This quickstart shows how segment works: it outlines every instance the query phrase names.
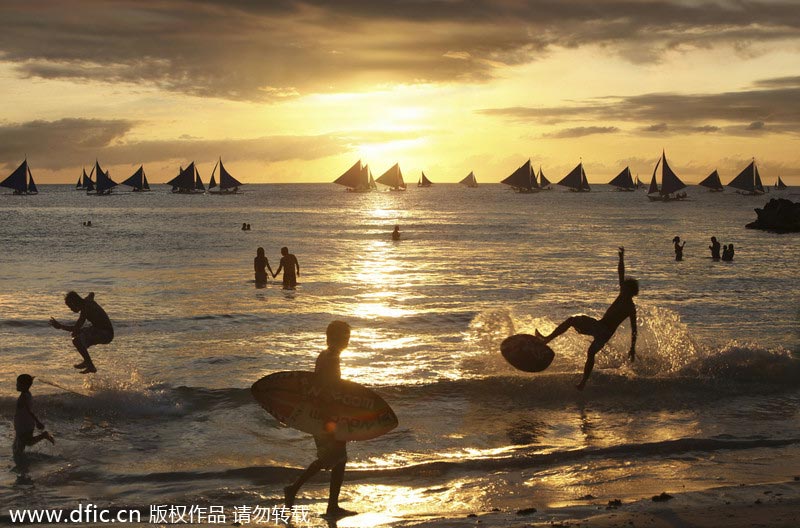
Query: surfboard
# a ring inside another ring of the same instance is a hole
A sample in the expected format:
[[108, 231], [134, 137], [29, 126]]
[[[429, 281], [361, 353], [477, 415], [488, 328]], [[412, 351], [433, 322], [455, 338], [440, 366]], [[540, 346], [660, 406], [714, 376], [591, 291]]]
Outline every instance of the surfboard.
[[264, 409], [280, 422], [295, 429], [315, 435], [333, 435], [336, 440], [345, 441], [367, 440], [386, 434], [398, 425], [397, 417], [389, 405], [375, 392], [355, 382], [343, 380], [329, 386], [318, 383], [315, 373], [306, 371], [285, 371], [271, 374], [255, 382], [251, 388], [252, 395]]
[[516, 334], [507, 338], [502, 342], [500, 347], [502, 355], [511, 365], [520, 370], [527, 372], [539, 372], [544, 370], [552, 363], [555, 354], [551, 348], [540, 339], [531, 334]]

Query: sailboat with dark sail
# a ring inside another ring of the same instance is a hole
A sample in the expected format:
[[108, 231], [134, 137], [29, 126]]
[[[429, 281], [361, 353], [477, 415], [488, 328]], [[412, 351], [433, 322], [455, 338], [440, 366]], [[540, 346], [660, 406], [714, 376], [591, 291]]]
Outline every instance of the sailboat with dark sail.
[[167, 182], [167, 184], [172, 186], [172, 193], [179, 194], [192, 194], [203, 193], [205, 190], [194, 161], [185, 169], [181, 168], [178, 176]]
[[95, 172], [93, 167], [89, 175], [87, 175], [85, 171], [85, 166], [82, 169], [82, 175], [78, 179], [75, 190], [80, 190], [89, 191], [94, 190], [94, 183], [91, 179], [91, 175]]
[[132, 192], [145, 192], [150, 191], [150, 187], [148, 182], [142, 165], [138, 170], [131, 176], [120, 184], [132, 187]]
[[626, 192], [632, 192], [636, 190], [636, 185], [633, 180], [632, 175], [628, 166], [626, 166], [616, 177], [611, 180], [608, 184], [615, 187], [615, 191]]
[[521, 193], [534, 193], [540, 191], [536, 177], [536, 176], [532, 168], [530, 159], [521, 166], [510, 175], [501, 181], [501, 183], [508, 185], [516, 192]]
[[[651, 201], [661, 201], [665, 202], [670, 201], [684, 200], [687, 196], [685, 192], [679, 193], [677, 192], [687, 187], [686, 184], [681, 180], [669, 166], [665, 156], [665, 152], [662, 150], [662, 155], [658, 160], [654, 169], [648, 193], [648, 199]], [[659, 166], [661, 166], [662, 172], [662, 184], [660, 189], [657, 182], [657, 174]]]
[[640, 189], [646, 186], [645, 185], [638, 177], [638, 173], [637, 176], [635, 178], [634, 184], [636, 189]]
[[466, 177], [462, 179], [459, 183], [468, 187], [469, 188], [477, 188], [478, 184], [475, 176], [472, 170]]
[[776, 182], [776, 183], [774, 187], [776, 190], [784, 190], [788, 189], [788, 187], [781, 179], [779, 175]]
[[347, 187], [347, 192], [368, 192], [374, 188], [370, 185], [371, 174], [367, 165], [363, 166], [360, 159], [344, 173], [336, 179], [333, 183]]
[[[208, 192], [212, 194], [237, 194], [239, 186], [243, 185], [226, 170], [222, 162], [220, 157], [212, 172], [211, 179], [208, 188]], [[215, 173], [218, 165], [219, 166], [220, 172], [219, 190], [215, 191], [212, 191], [213, 188], [217, 187], [217, 183], [215, 179]]]
[[556, 184], [568, 187], [571, 192], [587, 192], [591, 191], [586, 175], [581, 162], [563, 178]]
[[375, 180], [376, 182], [389, 187], [391, 191], [406, 191], [406, 185], [403, 179], [401, 170], [397, 162], [378, 178]]
[[754, 196], [764, 194], [765, 190], [763, 185], [754, 158], [750, 164], [731, 181], [726, 186], [736, 189], [738, 194]]
[[546, 178], [542, 171], [541, 166], [540, 166], [538, 171], [539, 187], [540, 191], [552, 190], [552, 186], [550, 181]]
[[33, 178], [26, 158], [17, 169], [14, 170], [10, 175], [0, 182], [0, 186], [12, 189], [14, 195], [34, 195], [39, 193]]
[[722, 184], [717, 170], [716, 169], [698, 184], [698, 185], [709, 189], [709, 192], [722, 192], [724, 189]]
[[111, 179], [108, 171], [103, 171], [99, 164], [100, 163], [96, 160], [94, 171], [95, 177], [94, 190], [87, 190], [87, 194], [93, 194], [97, 196], [111, 195], [112, 191], [118, 184]]
[[433, 184], [432, 183], [427, 177], [424, 172], [425, 171], [422, 171], [420, 179], [418, 182], [417, 187], [425, 187], [425, 188], [429, 187]]

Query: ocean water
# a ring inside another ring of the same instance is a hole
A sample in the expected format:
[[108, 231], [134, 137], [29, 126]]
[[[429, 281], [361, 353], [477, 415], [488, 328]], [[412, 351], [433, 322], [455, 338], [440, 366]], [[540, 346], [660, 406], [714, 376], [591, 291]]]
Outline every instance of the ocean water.
[[[12, 471], [0, 472], [0, 504], [9, 507], [72, 508], [83, 502], [148, 511], [155, 504], [280, 506], [283, 489], [315, 455], [310, 436], [281, 426], [251, 399], [248, 386], [264, 375], [279, 370], [310, 370], [324, 345], [324, 327], [335, 318], [353, 325], [350, 348], [342, 355], [342, 376], [375, 388], [395, 409], [400, 427], [379, 439], [351, 444], [342, 505], [366, 513], [340, 522], [339, 526], [388, 525], [488, 510], [567, 505], [586, 495], [611, 498], [784, 481], [800, 474], [800, 265], [800, 237], [743, 229], [772, 195], [756, 198], [691, 190], [689, 202], [649, 203], [643, 193], [617, 193], [602, 185], [589, 195], [555, 191], [520, 196], [497, 184], [472, 189], [446, 184], [399, 193], [350, 194], [333, 185], [250, 185], [239, 196], [171, 195], [163, 185], [152, 193], [94, 197], [64, 186], [40, 185], [40, 196], [0, 196], [0, 408], [1, 466], [10, 469], [16, 375], [25, 371], [38, 377], [32, 390], [38, 414], [56, 436], [57, 445], [39, 444], [32, 450], [31, 484], [20, 485]], [[557, 355], [548, 371], [532, 375], [513, 370], [499, 355], [499, 343], [509, 334], [549, 329], [572, 313], [601, 314], [617, 293], [617, 246], [626, 247], [627, 275], [640, 279], [638, 359], [632, 364], [625, 360], [631, 332], [625, 323], [600, 355], [585, 392], [576, 391], [589, 339], [570, 332], [552, 343]], [[115, 324], [115, 342], [91, 349], [99, 374], [83, 377], [70, 367], [78, 359], [67, 334], [48, 327], [49, 316], [66, 322], [76, 318], [63, 303], [64, 292], [74, 289], [84, 295], [92, 290]], [[283, 291], [277, 282], [255, 289], [251, 264], [257, 247], [263, 246], [274, 270], [284, 244], [299, 258], [301, 273], [297, 291]], [[297, 502], [321, 513], [327, 496], [327, 474], [306, 485]], [[737, 248], [734, 262], [712, 262], [707, 246], [711, 235]], [[671, 241], [676, 234], [687, 241], [683, 262], [675, 262]], [[393, 225], [401, 225], [402, 241], [390, 241]]]

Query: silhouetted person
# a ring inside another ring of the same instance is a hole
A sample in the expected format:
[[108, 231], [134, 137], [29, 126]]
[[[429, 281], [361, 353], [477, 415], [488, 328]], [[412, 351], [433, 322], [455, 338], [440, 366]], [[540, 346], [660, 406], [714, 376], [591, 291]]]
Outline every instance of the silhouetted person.
[[712, 236], [711, 239], [711, 243], [712, 245], [708, 247], [711, 251], [711, 258], [714, 260], [720, 260], [720, 250], [721, 246], [719, 242], [717, 241], [716, 237]]
[[722, 260], [725, 261], [732, 261], [734, 257], [734, 249], [733, 244], [729, 244], [731, 245], [724, 246], [724, 248], [722, 256]]
[[251, 230], [251, 226], [248, 222], [248, 224], [246, 224], [246, 230], [249, 231]]
[[24, 453], [26, 447], [34, 445], [43, 440], [47, 440], [54, 444], [54, 437], [45, 430], [41, 433], [34, 436], [35, 427], [43, 431], [44, 426], [38, 419], [33, 412], [32, 396], [30, 390], [34, 378], [27, 374], [22, 374], [17, 377], [16, 384], [16, 390], [21, 392], [16, 404], [14, 420], [15, 437], [13, 443], [12, 450], [14, 459], [18, 466], [25, 466]]
[[673, 240], [675, 253], [675, 261], [682, 261], [683, 253], [683, 249], [686, 242], [684, 241], [682, 245], [680, 242], [680, 237], [676, 236]]
[[257, 250], [257, 255], [254, 259], [255, 283], [258, 285], [266, 285], [268, 277], [266, 269], [268, 269], [271, 275], [273, 273], [268, 260], [262, 247], [258, 247]]
[[[87, 349], [95, 344], [108, 344], [113, 340], [114, 334], [113, 327], [107, 314], [94, 299], [94, 293], [90, 292], [84, 299], [74, 291], [69, 291], [65, 297], [65, 304], [74, 312], [79, 314], [78, 320], [72, 325], [64, 325], [51, 317], [49, 324], [55, 328], [71, 332], [73, 338], [72, 342], [84, 360], [73, 367], [81, 370], [82, 374], [97, 372]], [[86, 321], [90, 321], [91, 325], [83, 327]]]
[[397, 241], [400, 240], [401, 235], [399, 225], [395, 225], [394, 230], [391, 236], [393, 241]]
[[281, 250], [282, 257], [280, 260], [279, 267], [273, 275], [274, 279], [283, 269], [283, 289], [295, 289], [297, 282], [297, 277], [300, 273], [300, 269], [299, 264], [295, 255], [289, 253], [287, 247], [282, 247]]
[[[335, 439], [334, 435], [332, 433], [323, 435], [314, 435], [317, 452], [317, 457], [299, 477], [294, 483], [284, 488], [285, 505], [289, 508], [293, 506], [296, 495], [303, 484], [323, 469], [331, 469], [331, 476], [329, 494], [326, 516], [332, 518], [340, 518], [357, 513], [339, 507], [338, 500], [344, 477], [345, 467], [347, 461], [346, 442]], [[350, 326], [342, 321], [332, 321], [326, 329], [327, 349], [318, 356], [315, 366], [316, 382], [323, 387], [334, 384], [341, 380], [340, 361], [340, 354], [348, 346], [350, 337]]]
[[241, 230], [244, 231], [248, 230], [247, 229], [247, 225], [248, 224], [244, 223], [243, 222]]
[[618, 272], [620, 288], [619, 294], [600, 320], [584, 315], [573, 316], [564, 321], [549, 336], [543, 336], [536, 329], [536, 336], [542, 338], [545, 344], [572, 328], [582, 335], [588, 335], [594, 338], [588, 349], [583, 377], [577, 388], [582, 391], [593, 369], [595, 356], [611, 338], [624, 319], [629, 318], [631, 323], [631, 344], [629, 355], [631, 361], [635, 361], [635, 346], [637, 335], [636, 308], [632, 298], [639, 293], [638, 281], [631, 278], [625, 278], [624, 259], [624, 247], [619, 247], [619, 255]]

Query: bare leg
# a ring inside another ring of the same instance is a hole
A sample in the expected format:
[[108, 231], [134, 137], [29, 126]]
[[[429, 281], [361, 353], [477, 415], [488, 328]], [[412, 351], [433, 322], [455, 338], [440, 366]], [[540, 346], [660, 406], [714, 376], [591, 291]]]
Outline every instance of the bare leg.
[[80, 336], [76, 336], [78, 337], [73, 338], [72, 343], [83, 358], [84, 362], [74, 366], [76, 368], [84, 368], [86, 372], [96, 372], [96, 369], [89, 354], [88, 349], [84, 344]]
[[344, 476], [346, 461], [343, 461], [332, 468], [328, 505], [326, 515], [337, 517], [342, 517], [356, 514], [356, 513], [339, 507], [338, 500]]
[[535, 335], [540, 338], [546, 343], [548, 343], [555, 338], [566, 332], [570, 328], [574, 326], [575, 320], [575, 316], [570, 317], [563, 322], [552, 332], [547, 336], [540, 334], [538, 330], [535, 331]]
[[585, 364], [583, 377], [580, 383], [575, 388], [582, 391], [592, 372], [595, 360], [595, 356], [603, 347], [605, 343], [595, 339], [591, 344], [587, 352], [587, 359]]
[[303, 484], [319, 472], [322, 467], [322, 462], [318, 459], [309, 465], [307, 469], [303, 472], [293, 484], [284, 488], [285, 507], [292, 508], [297, 493]]

